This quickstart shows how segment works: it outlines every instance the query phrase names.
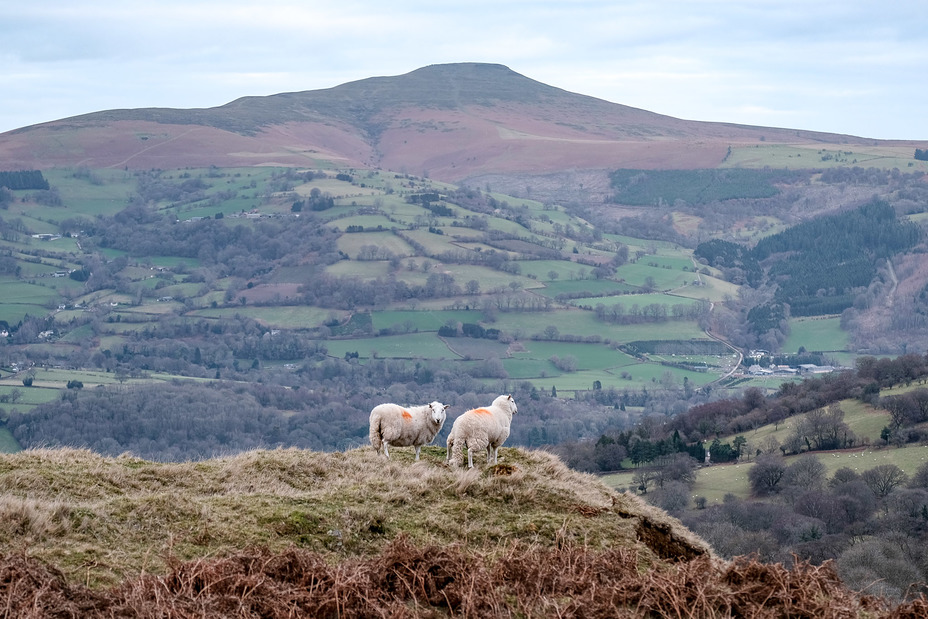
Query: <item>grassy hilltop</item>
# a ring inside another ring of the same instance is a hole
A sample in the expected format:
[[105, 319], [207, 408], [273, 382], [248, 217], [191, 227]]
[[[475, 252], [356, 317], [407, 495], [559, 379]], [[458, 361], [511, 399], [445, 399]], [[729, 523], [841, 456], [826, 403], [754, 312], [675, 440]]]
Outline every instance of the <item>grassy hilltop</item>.
[[298, 450], [253, 451], [226, 458], [175, 464], [158, 464], [129, 457], [105, 458], [83, 450], [35, 450], [0, 456], [0, 549], [0, 604], [8, 616], [328, 616], [755, 616], [761, 612], [779, 616], [879, 616], [888, 611], [878, 599], [860, 599], [842, 587], [830, 567], [798, 566], [792, 569], [742, 560], [725, 564], [674, 519], [627, 494], [616, 494], [591, 476], [570, 471], [557, 458], [543, 452], [506, 448], [500, 465], [468, 471], [446, 467], [442, 448], [432, 447], [420, 463], [411, 462], [411, 450], [398, 449], [390, 462], [366, 448], [328, 454]]

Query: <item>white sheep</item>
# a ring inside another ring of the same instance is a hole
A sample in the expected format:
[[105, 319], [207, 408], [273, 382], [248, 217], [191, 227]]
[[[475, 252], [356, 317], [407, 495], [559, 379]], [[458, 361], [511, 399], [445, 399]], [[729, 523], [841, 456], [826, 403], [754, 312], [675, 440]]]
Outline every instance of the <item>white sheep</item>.
[[447, 405], [434, 401], [426, 405], [406, 407], [391, 403], [380, 404], [373, 408], [370, 415], [370, 442], [379, 454], [382, 446], [383, 453], [389, 458], [388, 445], [399, 446], [415, 446], [415, 461], [419, 460], [421, 446], [430, 443], [440, 431], [445, 421]]
[[511, 395], [501, 395], [488, 407], [468, 410], [455, 420], [447, 440], [447, 461], [456, 464], [461, 461], [463, 447], [468, 448], [468, 467], [473, 468], [472, 453], [486, 449], [487, 453], [487, 464], [496, 464], [498, 460], [498, 449], [509, 436], [512, 417], [517, 411], [517, 406]]

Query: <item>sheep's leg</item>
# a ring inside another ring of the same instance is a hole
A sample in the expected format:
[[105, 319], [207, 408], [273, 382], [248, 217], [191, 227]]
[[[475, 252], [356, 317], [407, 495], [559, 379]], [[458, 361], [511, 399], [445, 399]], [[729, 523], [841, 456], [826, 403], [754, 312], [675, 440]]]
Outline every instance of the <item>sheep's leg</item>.
[[488, 445], [486, 450], [487, 452], [487, 463], [488, 465], [492, 463], [495, 464], [493, 460], [493, 447], [490, 445]]
[[415, 461], [419, 461], [420, 457], [420, 452], [421, 446], [417, 446], [419, 445], [415, 446]]
[[385, 439], [383, 442], [383, 447], [384, 453], [388, 459], [390, 458], [388, 450], [388, 443]]
[[487, 449], [489, 455], [489, 443], [486, 439], [479, 438], [467, 441], [469, 467], [473, 468], [472, 455], [475, 452], [480, 452]]

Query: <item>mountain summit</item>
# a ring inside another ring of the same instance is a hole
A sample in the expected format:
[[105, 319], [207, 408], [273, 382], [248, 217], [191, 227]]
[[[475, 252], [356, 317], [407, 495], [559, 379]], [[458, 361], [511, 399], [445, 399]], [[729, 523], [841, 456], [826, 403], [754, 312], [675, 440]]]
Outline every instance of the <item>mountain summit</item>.
[[540, 83], [499, 64], [459, 63], [427, 66], [401, 76], [368, 78], [327, 89], [240, 98], [225, 105], [204, 109], [147, 108], [103, 111], [27, 127], [0, 135], [0, 158], [8, 168], [28, 169], [61, 166], [155, 168], [214, 165], [223, 166], [284, 165], [363, 168], [378, 167], [454, 181], [489, 173], [543, 173], [571, 169], [658, 168], [708, 168], [721, 164], [731, 144], [778, 143], [872, 143], [861, 138], [813, 132], [682, 120], [570, 92]]

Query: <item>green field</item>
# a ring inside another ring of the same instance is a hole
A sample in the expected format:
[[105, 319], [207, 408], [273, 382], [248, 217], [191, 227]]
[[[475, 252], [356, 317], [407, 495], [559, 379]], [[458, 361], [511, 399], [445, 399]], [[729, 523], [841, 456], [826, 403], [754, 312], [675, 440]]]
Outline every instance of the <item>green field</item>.
[[339, 219], [332, 223], [344, 231], [349, 226], [361, 226], [366, 231], [373, 231], [379, 228], [387, 230], [398, 225], [391, 221], [386, 217], [382, 215], [354, 215]]
[[329, 356], [344, 357], [347, 352], [357, 352], [361, 358], [448, 359], [460, 358], [434, 333], [413, 333], [404, 335], [354, 339], [348, 340], [326, 340], [321, 343], [327, 348]]
[[[843, 451], [815, 453], [827, 467], [829, 475], [842, 466], [847, 466], [860, 472], [879, 464], [893, 463], [911, 475], [922, 463], [928, 461], [928, 446], [909, 446], [901, 448], [882, 447], [878, 445], [880, 432], [889, 422], [889, 413], [855, 400], [844, 400], [838, 404], [845, 413], [844, 420], [857, 436], [859, 444], [867, 444], [872, 446]], [[726, 493], [732, 493], [745, 499], [749, 494], [747, 472], [752, 463], [722, 464], [700, 468], [693, 496], [705, 496], [711, 502], [720, 502]], [[799, 417], [788, 418], [783, 423], [762, 426], [754, 431], [740, 434], [748, 440], [745, 450], [752, 450], [772, 438], [781, 443], [787, 439]], [[631, 485], [632, 470], [607, 476], [604, 481], [614, 487]], [[733, 441], [735, 434], [719, 438], [724, 443]], [[889, 395], [903, 390], [884, 390], [883, 395]], [[787, 465], [799, 456], [790, 456], [786, 458]]]
[[[11, 326], [18, 324], [26, 315], [37, 316], [43, 316], [49, 313], [50, 309], [56, 302], [59, 293], [54, 287], [36, 285], [9, 277], [0, 277], [0, 320], [4, 321]], [[56, 282], [68, 280], [66, 278], [44, 278], [38, 281]]]
[[837, 147], [831, 146], [823, 148], [816, 145], [800, 146], [756, 144], [752, 146], [733, 146], [730, 155], [720, 167], [781, 168], [797, 169], [808, 168], [827, 168], [853, 166], [889, 169], [896, 168], [907, 171], [928, 172], [928, 162], [913, 160], [912, 149], [904, 146], [869, 146], [844, 144]]
[[696, 304], [698, 300], [668, 294], [656, 293], [645, 293], [641, 294], [629, 294], [599, 297], [589, 297], [572, 299], [570, 304], [594, 307], [600, 303], [607, 307], [622, 305], [627, 313], [635, 306], [642, 308], [648, 305], [660, 305], [670, 307], [677, 305], [692, 306]]
[[333, 316], [339, 316], [345, 313], [319, 308], [299, 305], [287, 306], [254, 307], [249, 306], [229, 308], [201, 309], [188, 312], [186, 316], [219, 319], [224, 317], [245, 316], [271, 327], [293, 329], [303, 329], [320, 326]]
[[60, 393], [55, 390], [23, 386], [20, 379], [17, 385], [14, 381], [11, 385], [9, 381], [3, 381], [0, 385], [0, 396], [5, 396], [9, 397], [13, 391], [17, 391], [19, 394], [16, 404], [21, 405], [32, 406], [44, 403], [58, 398]]
[[446, 346], [455, 354], [464, 359], [472, 360], [503, 359], [507, 356], [508, 344], [492, 340], [464, 337], [455, 337], [453, 338], [443, 338]]
[[[76, 176], [76, 170], [59, 168], [42, 171], [50, 185], [59, 190], [65, 208], [50, 207], [43, 218], [47, 215], [56, 221], [73, 216], [77, 213], [89, 216], [104, 215], [112, 215], [125, 207], [136, 186], [136, 180], [133, 173], [124, 170], [110, 169], [89, 171], [86, 177]], [[31, 213], [38, 214], [31, 209]]]
[[653, 282], [654, 288], [658, 290], [667, 290], [686, 285], [692, 282], [695, 276], [692, 272], [651, 266], [645, 263], [651, 258], [650, 256], [641, 261], [624, 265], [618, 268], [615, 277], [624, 281], [634, 286], [645, 287], [649, 282]]
[[790, 334], [783, 346], [783, 351], [789, 353], [796, 353], [801, 346], [811, 352], [821, 352], [846, 351], [848, 343], [848, 334], [840, 328], [840, 317], [815, 317], [793, 318], [789, 320]]
[[546, 360], [553, 356], [563, 357], [571, 356], [577, 359], [577, 368], [586, 370], [595, 369], [602, 370], [630, 365], [636, 363], [635, 359], [620, 351], [611, 349], [601, 344], [537, 341], [524, 342], [525, 351], [515, 352], [511, 356], [517, 360], [525, 359]]
[[549, 282], [549, 285], [573, 283], [571, 281], [583, 279], [582, 274], [588, 277], [592, 267], [567, 260], [520, 260], [516, 262], [520, 267], [523, 275], [531, 275], [542, 281]]
[[435, 311], [431, 310], [413, 311], [397, 310], [393, 311], [378, 311], [372, 312], [373, 327], [375, 331], [399, 325], [405, 327], [408, 323], [413, 327], [409, 330], [428, 331], [437, 331], [441, 327], [449, 323], [477, 323], [481, 320], [482, 314], [476, 311], [457, 310]]
[[626, 292], [640, 292], [637, 287], [609, 280], [581, 279], [567, 280], [547, 281], [544, 287], [535, 291], [539, 294], [554, 298], [561, 294], [572, 295], [591, 295], [601, 294], [605, 295]]
[[509, 313], [500, 313], [492, 327], [511, 333], [522, 333], [521, 340], [536, 335], [542, 336], [546, 328], [550, 326], [556, 327], [560, 335], [569, 335], [585, 337], [598, 337], [615, 342], [627, 342], [641, 340], [677, 340], [704, 339], [705, 335], [694, 321], [670, 320], [664, 322], [627, 325], [608, 324], [597, 320], [593, 312], [576, 309], [566, 309], [547, 312]]
[[404, 257], [414, 255], [414, 251], [408, 243], [388, 230], [381, 232], [368, 232], [342, 235], [338, 240], [338, 249], [350, 256], [355, 261], [364, 246], [375, 246], [396, 256]]

